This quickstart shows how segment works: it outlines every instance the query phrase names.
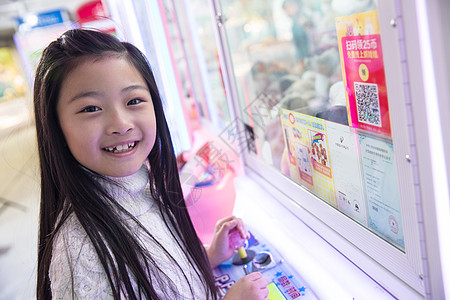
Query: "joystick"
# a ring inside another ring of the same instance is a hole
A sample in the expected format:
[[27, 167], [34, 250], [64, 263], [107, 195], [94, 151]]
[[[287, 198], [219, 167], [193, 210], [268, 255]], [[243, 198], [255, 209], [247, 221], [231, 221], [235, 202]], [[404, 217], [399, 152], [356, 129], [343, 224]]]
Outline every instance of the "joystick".
[[230, 246], [235, 249], [237, 249], [237, 253], [233, 256], [232, 261], [233, 265], [244, 265], [252, 261], [255, 256], [255, 252], [251, 250], [246, 251], [244, 247], [245, 239], [241, 238], [240, 234], [238, 231], [234, 231], [230, 233], [229, 242]]

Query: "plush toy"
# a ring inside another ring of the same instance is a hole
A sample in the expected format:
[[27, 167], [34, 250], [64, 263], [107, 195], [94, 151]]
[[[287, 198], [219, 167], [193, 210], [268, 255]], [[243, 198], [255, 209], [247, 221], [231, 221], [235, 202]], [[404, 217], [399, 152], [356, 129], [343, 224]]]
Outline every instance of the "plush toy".
[[346, 102], [345, 89], [344, 83], [342, 80], [335, 83], [330, 87], [329, 94], [329, 101], [331, 105], [339, 105], [346, 106]]
[[314, 83], [309, 80], [299, 79], [291, 84], [291, 85], [285, 92], [285, 94], [281, 101], [281, 107], [290, 110], [297, 111], [303, 113], [310, 114], [311, 112], [308, 105], [309, 101], [315, 97], [316, 95]]

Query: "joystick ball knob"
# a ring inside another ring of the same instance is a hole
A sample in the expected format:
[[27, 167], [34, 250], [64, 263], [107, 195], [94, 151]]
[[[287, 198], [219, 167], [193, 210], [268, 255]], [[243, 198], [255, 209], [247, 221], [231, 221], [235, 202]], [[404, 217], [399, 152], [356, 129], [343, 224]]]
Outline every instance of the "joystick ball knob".
[[245, 239], [243, 239], [240, 235], [239, 231], [232, 231], [229, 236], [229, 244], [231, 248], [236, 249], [243, 247], [244, 243], [245, 243]]
[[251, 261], [255, 255], [253, 251], [249, 250], [248, 254], [244, 247], [245, 241], [240, 235], [239, 231], [234, 231], [230, 233], [229, 240], [229, 244], [231, 248], [236, 249], [237, 249], [238, 253], [233, 257], [232, 262], [234, 264], [238, 265], [242, 265], [247, 263]]

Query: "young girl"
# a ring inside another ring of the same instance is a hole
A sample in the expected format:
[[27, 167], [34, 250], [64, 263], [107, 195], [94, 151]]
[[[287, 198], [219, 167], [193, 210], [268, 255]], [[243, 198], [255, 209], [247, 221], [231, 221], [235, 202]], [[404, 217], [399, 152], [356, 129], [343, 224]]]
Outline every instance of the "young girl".
[[[175, 299], [217, 299], [215, 284], [211, 269], [232, 256], [234, 249], [230, 248], [228, 240], [230, 232], [239, 231], [243, 239], [248, 235], [240, 219], [230, 217], [219, 221], [210, 248], [204, 249], [196, 234], [188, 214], [181, 190], [176, 161], [158, 90], [151, 70], [143, 54], [131, 44], [119, 41], [113, 36], [95, 31], [78, 29], [69, 31], [45, 48], [37, 70], [34, 88], [34, 99], [41, 172], [41, 197], [38, 257], [37, 299]], [[237, 281], [227, 294], [224, 299], [268, 299], [267, 280], [258, 273], [252, 273]]]

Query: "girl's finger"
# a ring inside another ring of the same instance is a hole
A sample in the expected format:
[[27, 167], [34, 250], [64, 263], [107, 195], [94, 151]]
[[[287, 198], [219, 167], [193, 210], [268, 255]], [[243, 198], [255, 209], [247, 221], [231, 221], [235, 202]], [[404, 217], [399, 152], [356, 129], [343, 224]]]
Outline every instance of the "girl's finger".
[[242, 238], [247, 239], [250, 237], [248, 232], [242, 220], [243, 219], [237, 218], [238, 223], [237, 227], [239, 231]]
[[254, 281], [260, 279], [262, 276], [263, 275], [259, 272], [253, 272], [245, 276], [248, 278], [248, 279]]
[[234, 229], [237, 228], [239, 230], [238, 226], [239, 224], [237, 219], [235, 218], [229, 221], [224, 223], [222, 226], [223, 231], [228, 233]]
[[237, 219], [236, 218], [235, 216], [229, 216], [219, 220], [216, 224], [216, 229], [217, 231], [226, 223], [233, 220], [233, 219]]

